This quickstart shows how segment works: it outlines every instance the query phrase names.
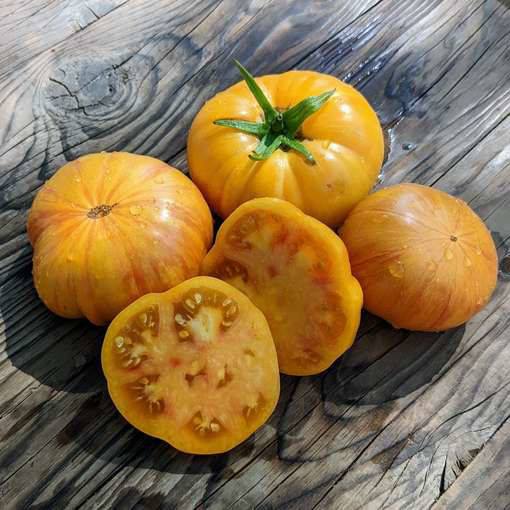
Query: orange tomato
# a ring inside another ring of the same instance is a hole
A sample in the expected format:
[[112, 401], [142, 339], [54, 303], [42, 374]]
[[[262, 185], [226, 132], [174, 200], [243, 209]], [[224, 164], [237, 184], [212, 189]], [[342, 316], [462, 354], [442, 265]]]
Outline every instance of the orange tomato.
[[[222, 125], [214, 125], [214, 121], [226, 118], [244, 121], [250, 123], [267, 122], [267, 117], [245, 82], [240, 82], [219, 93], [205, 104], [194, 119], [188, 138], [188, 159], [191, 176], [217, 214], [226, 219], [241, 203], [256, 197], [275, 197], [289, 201], [310, 215], [331, 226], [338, 226], [354, 205], [367, 195], [373, 186], [381, 169], [384, 152], [383, 134], [376, 114], [364, 97], [352, 87], [332, 76], [310, 71], [290, 71], [282, 74], [261, 76], [256, 82], [276, 112], [286, 112], [309, 96], [333, 93], [316, 112], [306, 118], [293, 135], [290, 129], [290, 137], [304, 147], [311, 158], [307, 159], [303, 153], [282, 143], [267, 159], [257, 160], [249, 159], [261, 142], [260, 136]], [[286, 135], [285, 121], [282, 126], [277, 124], [275, 129]]]
[[278, 199], [262, 198], [252, 200], [240, 206], [220, 227], [214, 246], [203, 261], [202, 272], [222, 279], [244, 292], [266, 316], [276, 345], [281, 372], [292, 375], [306, 375], [318, 373], [326, 369], [352, 345], [359, 325], [362, 295], [359, 284], [351, 274], [348, 256], [344, 245], [335, 233], [323, 224], [302, 212], [290, 203]]
[[30, 210], [28, 221], [28, 234], [34, 250], [33, 272], [36, 289], [47, 307], [60, 316], [74, 318], [85, 316], [94, 324], [105, 324], [127, 305], [140, 296], [149, 292], [165, 290], [198, 273], [200, 263], [210, 244], [212, 236], [212, 218], [206, 203], [196, 186], [179, 171], [154, 158], [126, 153], [101, 153], [84, 156], [63, 166], [39, 191]]
[[186, 281], [164, 293], [144, 295], [120, 313], [109, 326], [102, 349], [102, 365], [108, 384], [108, 390], [115, 405], [128, 422], [145, 433], [163, 439], [179, 450], [197, 454], [220, 453], [232, 448], [245, 439], [264, 423], [273, 411], [279, 396], [279, 376], [276, 352], [269, 328], [263, 314], [241, 293], [229, 285], [215, 278], [197, 277]]
[[481, 219], [464, 202], [438, 190], [417, 184], [399, 184], [374, 193], [358, 204], [348, 217], [340, 232], [349, 252], [353, 272], [363, 288], [365, 308], [399, 328], [426, 331], [439, 331], [457, 326], [467, 321], [487, 303], [495, 287], [497, 278], [497, 253], [491, 236]]

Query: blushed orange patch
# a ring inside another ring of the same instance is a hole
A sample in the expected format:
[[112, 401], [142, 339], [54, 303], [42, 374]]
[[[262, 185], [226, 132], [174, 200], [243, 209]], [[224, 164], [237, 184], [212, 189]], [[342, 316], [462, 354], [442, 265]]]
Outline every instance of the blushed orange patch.
[[280, 228], [278, 232], [273, 236], [272, 244], [273, 248], [278, 245], [280, 244], [284, 244], [288, 239], [289, 235], [289, 231], [288, 230], [284, 228]]
[[272, 278], [276, 277], [279, 273], [275, 266], [271, 265], [267, 267], [267, 269], [269, 276]]

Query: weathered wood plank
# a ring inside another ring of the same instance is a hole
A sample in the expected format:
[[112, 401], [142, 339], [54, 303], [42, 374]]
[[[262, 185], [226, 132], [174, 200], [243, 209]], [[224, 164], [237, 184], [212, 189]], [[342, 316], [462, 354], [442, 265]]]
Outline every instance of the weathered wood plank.
[[[462, 501], [462, 492], [450, 494], [463, 479], [472, 480], [484, 468], [485, 441], [507, 450], [496, 431], [505, 421], [510, 397], [508, 332], [509, 282], [503, 274], [491, 304], [464, 328], [440, 335], [424, 335], [394, 330], [367, 314], [355, 346], [323, 376], [300, 379], [283, 377], [281, 401], [273, 418], [252, 438], [229, 454], [207, 458], [188, 457], [131, 429], [118, 415], [107, 397], [97, 357], [103, 331], [80, 321], [63, 321], [51, 315], [38, 301], [30, 280], [30, 252], [24, 231], [26, 211], [37, 188], [61, 163], [82, 153], [113, 148], [149, 153], [185, 168], [184, 144], [187, 126], [203, 101], [238, 78], [229, 61], [234, 54], [258, 74], [298, 67], [321, 70], [343, 77], [363, 90], [387, 126], [390, 150], [383, 185], [405, 179], [434, 184], [469, 201], [490, 226], [502, 256], [510, 250], [510, 183], [506, 173], [510, 159], [506, 135], [509, 125], [509, 7], [497, 1], [371, 1], [351, 3], [330, 1], [176, 2], [126, 2], [75, 2], [59, 14], [59, 1], [35, 6], [10, 2], [0, 5], [0, 27], [14, 24], [0, 43], [9, 49], [4, 62], [11, 66], [9, 76], [0, 74], [0, 281], [0, 387], [0, 501], [9, 507], [192, 508], [202, 501], [205, 508], [273, 508], [282, 506], [427, 508], [442, 494], [440, 501]], [[499, 453], [492, 486], [464, 482], [475, 508], [510, 503], [503, 484], [506, 465]], [[32, 32], [48, 23], [61, 28], [46, 37]], [[23, 25], [25, 39], [14, 36], [17, 21]], [[69, 21], [80, 19], [81, 29]], [[33, 48], [24, 54], [23, 43]]]
[[465, 470], [457, 481], [439, 500], [433, 508], [435, 510], [447, 510], [496, 509], [509, 508], [510, 501], [510, 420], [506, 420], [474, 460]]

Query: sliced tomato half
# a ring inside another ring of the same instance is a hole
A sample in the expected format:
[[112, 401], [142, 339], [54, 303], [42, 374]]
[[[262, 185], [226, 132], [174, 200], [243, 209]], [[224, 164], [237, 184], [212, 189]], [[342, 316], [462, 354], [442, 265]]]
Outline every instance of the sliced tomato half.
[[278, 400], [280, 387], [277, 357], [270, 330], [264, 316], [248, 298], [233, 287], [215, 278], [197, 277], [186, 281], [164, 293], [146, 295], [130, 305], [115, 318], [108, 329], [102, 351], [102, 365], [108, 384], [109, 392], [115, 405], [128, 422], [141, 431], [164, 440], [181, 451], [200, 454], [219, 453], [231, 449], [249, 436], [270, 417]]
[[341, 239], [329, 228], [317, 220], [305, 214], [288, 202], [273, 198], [258, 198], [244, 203], [222, 224], [213, 247], [202, 262], [202, 273], [220, 278], [242, 291], [266, 316], [276, 344], [280, 371], [292, 375], [309, 375], [323, 371], [352, 345], [359, 325], [362, 302], [362, 291], [356, 279], [352, 276], [347, 251]]

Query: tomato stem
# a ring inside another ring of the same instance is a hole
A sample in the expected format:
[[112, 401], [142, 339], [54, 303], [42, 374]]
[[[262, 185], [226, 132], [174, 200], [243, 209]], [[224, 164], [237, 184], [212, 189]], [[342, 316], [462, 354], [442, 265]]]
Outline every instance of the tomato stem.
[[304, 144], [300, 143], [296, 138], [296, 134], [304, 121], [323, 106], [334, 93], [334, 89], [315, 96], [311, 96], [301, 101], [283, 113], [279, 112], [270, 102], [254, 78], [238, 61], [234, 61], [247, 85], [263, 112], [265, 121], [259, 123], [236, 119], [219, 119], [212, 122], [217, 125], [234, 129], [257, 136], [260, 142], [255, 149], [249, 156], [252, 160], [264, 160], [269, 158], [273, 152], [282, 146], [299, 152], [305, 156], [308, 162], [315, 165], [316, 161]]

